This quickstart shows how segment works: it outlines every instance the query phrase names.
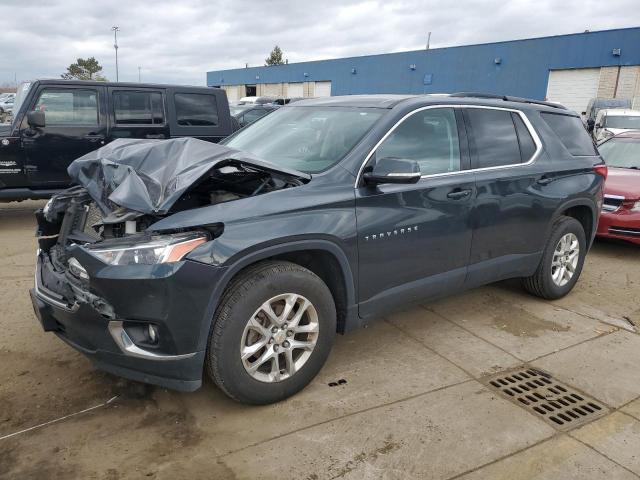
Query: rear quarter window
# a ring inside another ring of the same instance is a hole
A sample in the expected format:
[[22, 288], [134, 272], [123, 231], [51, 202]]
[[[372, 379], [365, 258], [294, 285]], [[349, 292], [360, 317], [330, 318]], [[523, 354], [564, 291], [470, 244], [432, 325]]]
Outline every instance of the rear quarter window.
[[596, 156], [597, 152], [593, 143], [587, 132], [583, 126], [579, 117], [561, 114], [546, 112], [541, 112], [541, 116], [558, 137], [567, 150], [574, 156]]
[[174, 95], [177, 124], [181, 126], [214, 126], [218, 125], [218, 112], [216, 99], [214, 95], [205, 94], [177, 93]]

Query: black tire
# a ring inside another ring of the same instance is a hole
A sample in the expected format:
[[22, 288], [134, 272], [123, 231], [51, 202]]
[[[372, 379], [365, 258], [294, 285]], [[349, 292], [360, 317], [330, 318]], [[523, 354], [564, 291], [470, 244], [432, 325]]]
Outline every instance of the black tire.
[[[266, 261], [250, 267], [231, 282], [218, 306], [209, 337], [206, 359], [206, 367], [210, 376], [219, 388], [231, 398], [242, 403], [259, 405], [277, 402], [295, 394], [306, 386], [317, 374], [324, 364], [331, 349], [336, 330], [336, 310], [334, 300], [327, 286], [319, 277], [309, 270], [297, 264], [281, 261]], [[262, 304], [275, 296], [287, 293], [302, 295], [312, 303], [317, 313], [319, 330], [315, 346], [305, 363], [290, 377], [280, 381], [269, 383], [255, 379], [247, 371], [241, 360], [240, 349], [244, 330], [249, 320]]]
[[[587, 251], [587, 245], [585, 232], [581, 223], [574, 218], [565, 216], [561, 216], [555, 222], [548, 240], [545, 247], [541, 261], [536, 271], [532, 276], [523, 279], [523, 286], [530, 293], [539, 297], [552, 300], [560, 298], [568, 294], [577, 282], [582, 270]], [[553, 281], [552, 274], [552, 263], [555, 249], [562, 237], [568, 233], [572, 233], [577, 237], [579, 245], [579, 251], [578, 262], [573, 276], [566, 285], [560, 286]]]

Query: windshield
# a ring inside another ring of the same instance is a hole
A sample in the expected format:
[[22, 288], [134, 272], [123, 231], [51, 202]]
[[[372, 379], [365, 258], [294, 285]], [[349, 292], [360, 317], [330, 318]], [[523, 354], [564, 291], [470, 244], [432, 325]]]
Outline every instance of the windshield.
[[629, 168], [636, 168], [640, 169], [640, 138], [614, 138], [602, 144], [598, 147], [600, 153], [609, 167]]
[[383, 114], [385, 110], [366, 108], [336, 107], [284, 107], [249, 126], [223, 142], [230, 147], [246, 151], [274, 164], [308, 173], [315, 173], [325, 170], [340, 161], [356, 144]]
[[19, 111], [22, 103], [27, 95], [31, 86], [31, 82], [25, 82], [18, 87], [16, 95], [14, 99], [13, 111], [14, 113], [14, 122], [18, 115]]
[[605, 122], [604, 126], [608, 128], [627, 129], [640, 129], [640, 116], [627, 116], [617, 115], [615, 116], [607, 116]]

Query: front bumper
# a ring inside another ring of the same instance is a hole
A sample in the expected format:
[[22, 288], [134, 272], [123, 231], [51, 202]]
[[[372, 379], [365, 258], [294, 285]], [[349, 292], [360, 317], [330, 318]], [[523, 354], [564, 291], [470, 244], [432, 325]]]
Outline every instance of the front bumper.
[[[87, 270], [91, 279], [84, 292], [75, 287], [76, 293], [74, 300], [63, 296], [48, 288], [43, 279], [50, 280], [47, 270], [52, 268], [45, 252], [38, 253], [34, 287], [30, 292], [35, 312], [44, 330], [53, 332], [64, 341], [90, 358], [98, 368], [122, 377], [184, 391], [193, 391], [200, 387], [207, 339], [214, 308], [212, 294], [223, 269], [187, 260], [171, 264], [147, 266], [107, 266], [78, 248], [73, 254]], [[133, 333], [150, 324], [154, 325], [159, 333], [157, 345], [147, 345]], [[54, 289], [62, 289], [59, 282]]]
[[597, 236], [601, 237], [618, 239], [634, 243], [640, 245], [640, 212], [620, 211], [614, 212], [601, 212], [597, 232]]

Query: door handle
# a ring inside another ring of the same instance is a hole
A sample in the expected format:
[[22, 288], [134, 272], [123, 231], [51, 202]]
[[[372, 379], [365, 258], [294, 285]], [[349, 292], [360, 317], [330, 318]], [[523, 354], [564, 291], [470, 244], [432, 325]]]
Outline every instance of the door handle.
[[550, 184], [553, 180], [554, 182], [554, 178], [546, 176], [543, 176], [537, 180], [537, 183], [541, 185], [545, 185]]
[[469, 196], [471, 196], [470, 195], [472, 191], [471, 189], [467, 189], [461, 190], [458, 189], [448, 193], [447, 196], [450, 199], [456, 200], [465, 198]]
[[147, 134], [145, 137], [145, 138], [150, 139], [164, 139], [166, 138], [164, 134]]

